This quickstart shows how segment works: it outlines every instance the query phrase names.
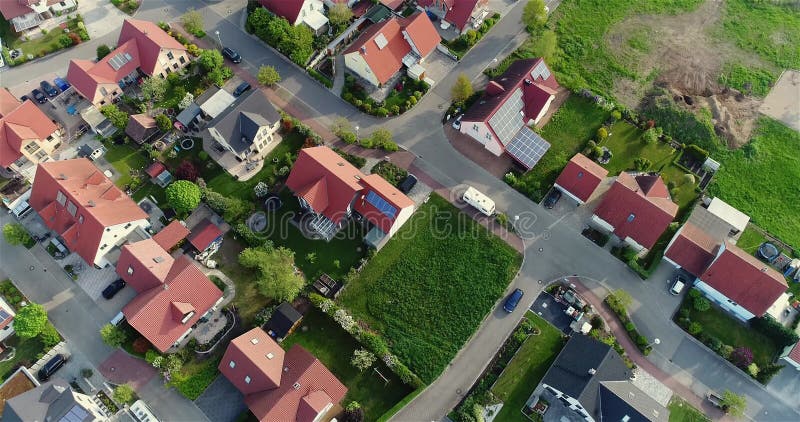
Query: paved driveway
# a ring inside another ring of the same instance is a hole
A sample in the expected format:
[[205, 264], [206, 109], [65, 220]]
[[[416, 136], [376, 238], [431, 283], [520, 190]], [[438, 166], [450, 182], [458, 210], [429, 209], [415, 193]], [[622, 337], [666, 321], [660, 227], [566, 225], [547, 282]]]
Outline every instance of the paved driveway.
[[243, 396], [229, 380], [220, 374], [213, 383], [209, 385], [202, 395], [195, 400], [195, 403], [208, 418], [215, 422], [232, 422], [236, 420], [239, 415], [248, 409], [243, 400]]
[[157, 374], [156, 370], [144, 360], [131, 356], [123, 350], [119, 349], [100, 364], [99, 369], [102, 374], [112, 383], [117, 384], [130, 384], [135, 390], [139, 390], [150, 382]]
[[565, 312], [568, 307], [564, 304], [557, 302], [553, 296], [546, 292], [541, 292], [530, 307], [530, 310], [542, 317], [564, 333], [569, 335], [573, 332], [570, 326], [573, 320]]

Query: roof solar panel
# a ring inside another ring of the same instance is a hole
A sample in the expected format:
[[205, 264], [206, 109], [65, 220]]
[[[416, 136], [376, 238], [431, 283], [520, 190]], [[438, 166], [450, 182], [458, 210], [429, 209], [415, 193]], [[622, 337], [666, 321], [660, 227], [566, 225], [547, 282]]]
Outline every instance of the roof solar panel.
[[535, 80], [536, 78], [541, 77], [542, 79], [546, 79], [550, 78], [551, 75], [549, 70], [544, 61], [543, 61], [538, 64], [537, 65], [532, 72], [532, 76], [533, 76]]
[[511, 95], [489, 119], [489, 123], [492, 129], [497, 135], [503, 145], [508, 145], [516, 132], [524, 123], [521, 112], [524, 106], [523, 95], [521, 89], [516, 89]]
[[533, 168], [547, 151], [551, 145], [538, 134], [526, 126], [523, 126], [517, 133], [511, 142], [506, 148], [506, 152], [514, 157], [528, 169]]
[[0, 309], [0, 321], [4, 321], [10, 317], [10, 315], [6, 310], [2, 309]]
[[366, 201], [372, 205], [382, 213], [390, 218], [394, 218], [397, 212], [397, 209], [386, 201], [381, 197], [372, 191], [369, 191], [366, 197]]

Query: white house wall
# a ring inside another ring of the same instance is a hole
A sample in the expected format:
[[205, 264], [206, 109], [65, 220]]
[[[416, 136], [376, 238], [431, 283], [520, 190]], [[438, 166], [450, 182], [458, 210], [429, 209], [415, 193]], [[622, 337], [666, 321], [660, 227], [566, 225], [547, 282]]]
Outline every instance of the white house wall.
[[406, 222], [410, 217], [413, 214], [414, 208], [413, 206], [409, 206], [400, 210], [393, 224], [390, 228], [388, 235], [390, 237], [394, 235]]
[[150, 225], [146, 219], [142, 219], [112, 226], [106, 227], [101, 238], [93, 264], [101, 268], [113, 264], [106, 259], [106, 255], [117, 245], [126, 239], [129, 234], [139, 227], [144, 229]]
[[790, 354], [794, 347], [797, 347], [796, 343], [791, 345], [787, 346], [781, 354], [780, 359], [784, 362], [788, 364], [798, 371], [800, 371], [800, 363], [797, 362], [789, 358], [789, 353]]
[[596, 215], [592, 215], [590, 222], [596, 226], [596, 227], [604, 230], [610, 233], [613, 233], [614, 229], [612, 225]]
[[292, 23], [295, 27], [303, 22], [305, 17], [309, 15], [310, 12], [315, 10], [318, 11], [324, 15], [323, 4], [322, 0], [305, 0], [301, 9], [295, 22]]
[[462, 121], [460, 132], [470, 136], [483, 145], [490, 152], [496, 156], [500, 156], [503, 152], [503, 148], [500, 146], [499, 141], [486, 123], [481, 121]]
[[698, 278], [694, 286], [698, 288], [709, 299], [737, 318], [743, 321], [749, 320], [756, 316], [746, 309], [732, 301], [726, 296]]
[[358, 51], [344, 55], [346, 68], [375, 86], [380, 85], [377, 78], [367, 63]]
[[547, 112], [552, 102], [555, 98], [555, 96], [551, 94], [546, 103], [539, 113], [535, 118], [533, 123], [536, 124], [542, 119]]

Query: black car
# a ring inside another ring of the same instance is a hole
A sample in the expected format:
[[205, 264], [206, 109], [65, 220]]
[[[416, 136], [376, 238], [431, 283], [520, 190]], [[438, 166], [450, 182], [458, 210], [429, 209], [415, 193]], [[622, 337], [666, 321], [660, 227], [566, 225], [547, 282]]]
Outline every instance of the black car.
[[34, 98], [39, 104], [43, 104], [47, 102], [47, 98], [44, 93], [38, 89], [32, 89], [32, 94]]
[[46, 363], [38, 372], [38, 377], [40, 381], [45, 382], [59, 369], [67, 362], [66, 356], [62, 354], [57, 354]]
[[58, 95], [60, 91], [47, 81], [40, 81], [40, 86], [45, 93], [50, 97], [54, 97]]
[[251, 89], [251, 85], [247, 82], [242, 82], [241, 84], [237, 86], [233, 93], [234, 96], [237, 97], [241, 95], [245, 92]]
[[223, 56], [229, 59], [231, 62], [236, 63], [241, 63], [242, 59], [240, 55], [236, 50], [226, 47], [222, 49], [222, 52]]
[[126, 282], [121, 279], [117, 279], [117, 280], [108, 285], [102, 292], [102, 296], [106, 299], [111, 299], [121, 290], [126, 286]]
[[552, 209], [561, 197], [563, 195], [559, 189], [553, 188], [550, 192], [545, 199], [543, 203], [543, 206], [548, 209]]
[[20, 101], [23, 102], [27, 101], [30, 98], [26, 95], [22, 95], [24, 96], [20, 97]]
[[416, 184], [417, 184], [418, 180], [413, 174], [408, 174], [407, 177], [398, 184], [398, 188], [402, 193], [407, 194], [411, 191]]

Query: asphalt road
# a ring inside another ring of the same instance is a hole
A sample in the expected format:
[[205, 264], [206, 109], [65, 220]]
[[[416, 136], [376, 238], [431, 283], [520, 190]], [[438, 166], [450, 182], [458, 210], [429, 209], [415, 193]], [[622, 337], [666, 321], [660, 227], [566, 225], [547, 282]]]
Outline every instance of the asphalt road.
[[[798, 402], [788, 404], [725, 363], [719, 358], [696, 344], [668, 319], [678, 302], [664, 292], [666, 280], [670, 273], [669, 268], [660, 268], [650, 281], [643, 282], [621, 262], [580, 235], [578, 228], [564, 219], [557, 218], [485, 171], [452, 148], [444, 135], [440, 120], [449, 103], [449, 89], [459, 72], [475, 79], [497, 57], [501, 58], [525, 38], [519, 19], [524, 1], [511, 10], [463, 60], [450, 75], [438, 83], [413, 110], [397, 118], [386, 120], [364, 115], [313, 80], [295, 66], [255, 40], [241, 29], [244, 16], [244, 1], [205, 2], [185, 0], [145, 1], [136, 18], [151, 20], [173, 20], [188, 7], [197, 7], [204, 16], [208, 34], [218, 30], [223, 44], [235, 46], [243, 54], [245, 68], [253, 74], [262, 63], [275, 66], [283, 78], [280, 86], [292, 95], [292, 103], [311, 111], [322, 124], [329, 124], [335, 117], [343, 116], [360, 127], [362, 136], [381, 126], [392, 130], [398, 143], [419, 157], [415, 164], [456, 193], [468, 184], [474, 186], [494, 199], [500, 212], [520, 216], [516, 229], [527, 239], [523, 265], [509, 289], [520, 287], [526, 291], [526, 301], [532, 301], [541, 289], [540, 279], [545, 282], [567, 275], [577, 274], [597, 281], [589, 287], [598, 290], [624, 288], [637, 300], [631, 316], [649, 338], [659, 337], [663, 342], [649, 359], [702, 396], [709, 388], [720, 390], [729, 388], [748, 397], [748, 417], [758, 420], [800, 420], [800, 415], [792, 407], [800, 406]], [[511, 315], [496, 309], [490, 313], [473, 336], [441, 376], [394, 417], [398, 421], [422, 421], [439, 420], [461, 399], [524, 313], [527, 306], [521, 306]], [[549, 4], [551, 11], [559, 5], [552, 0]]]

